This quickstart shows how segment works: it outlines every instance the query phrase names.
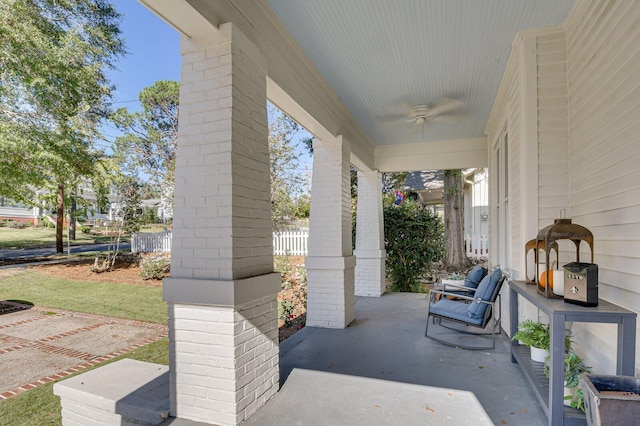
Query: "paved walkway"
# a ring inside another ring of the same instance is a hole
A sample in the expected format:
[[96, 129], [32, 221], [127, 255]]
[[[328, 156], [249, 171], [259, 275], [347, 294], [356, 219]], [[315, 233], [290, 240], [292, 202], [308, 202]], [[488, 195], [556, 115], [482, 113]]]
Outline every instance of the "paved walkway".
[[[50, 247], [46, 248], [11, 249], [0, 249], [0, 259], [11, 259], [33, 257], [42, 257], [55, 255], [56, 251], [55, 247]], [[109, 249], [110, 244], [106, 243], [99, 243], [97, 244], [71, 245], [71, 251], [72, 254], [97, 251], [105, 251]], [[119, 247], [120, 250], [130, 250], [131, 246], [130, 242], [122, 242]], [[64, 249], [64, 253], [67, 254], [67, 247], [65, 243]]]
[[148, 323], [54, 309], [37, 307], [21, 310], [19, 305], [13, 305], [3, 302], [0, 306], [0, 400], [5, 399], [38, 386], [67, 376], [167, 336], [168, 331], [166, 325]]

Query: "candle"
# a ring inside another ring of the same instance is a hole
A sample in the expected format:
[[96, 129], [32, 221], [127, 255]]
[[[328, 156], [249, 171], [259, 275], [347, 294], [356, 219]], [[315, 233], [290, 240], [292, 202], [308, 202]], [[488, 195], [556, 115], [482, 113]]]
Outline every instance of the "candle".
[[554, 270], [553, 273], [553, 281], [552, 283], [553, 291], [556, 295], [563, 296], [564, 296], [564, 270]]

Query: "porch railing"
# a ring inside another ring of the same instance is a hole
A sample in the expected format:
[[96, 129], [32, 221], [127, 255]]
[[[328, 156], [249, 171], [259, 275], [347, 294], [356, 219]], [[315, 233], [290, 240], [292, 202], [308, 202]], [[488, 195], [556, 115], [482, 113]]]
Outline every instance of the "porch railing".
[[465, 247], [467, 256], [471, 258], [476, 258], [488, 256], [488, 239], [487, 235], [475, 234], [465, 234]]
[[309, 231], [305, 229], [301, 230], [280, 232], [273, 232], [273, 241], [274, 255], [306, 255], [308, 247]]

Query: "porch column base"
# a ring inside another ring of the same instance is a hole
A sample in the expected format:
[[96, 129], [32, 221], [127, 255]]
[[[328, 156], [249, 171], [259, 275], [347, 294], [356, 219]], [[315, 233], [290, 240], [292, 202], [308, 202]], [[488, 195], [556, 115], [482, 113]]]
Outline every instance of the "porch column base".
[[315, 327], [334, 328], [346, 328], [355, 318], [355, 298], [354, 294], [355, 280], [355, 270], [356, 260], [355, 256], [331, 257], [309, 256], [305, 261], [308, 282], [313, 284], [308, 285], [307, 304], [307, 316], [306, 325]]
[[380, 297], [386, 292], [385, 277], [385, 266], [386, 252], [383, 250], [376, 250], [356, 249], [355, 253], [357, 260], [357, 264], [355, 268], [355, 296]]
[[277, 315], [277, 293], [280, 288], [280, 273], [271, 273], [266, 275], [231, 281], [182, 279], [178, 278], [165, 279], [164, 299], [169, 303], [170, 352], [171, 415], [179, 418], [222, 425], [237, 425], [254, 413], [272, 396], [277, 392], [279, 385], [279, 357]]
[[124, 359], [54, 384], [54, 394], [60, 397], [62, 408], [62, 422], [63, 426], [100, 425], [108, 426], [125, 425], [159, 425], [169, 416], [169, 378], [168, 367], [161, 365], [129, 359]]

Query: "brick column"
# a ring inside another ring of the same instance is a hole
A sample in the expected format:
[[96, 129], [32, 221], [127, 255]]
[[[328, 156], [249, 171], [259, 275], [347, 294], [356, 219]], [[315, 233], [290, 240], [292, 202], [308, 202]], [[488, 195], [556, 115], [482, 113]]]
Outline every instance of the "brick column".
[[384, 249], [384, 232], [381, 181], [381, 175], [375, 171], [358, 171], [358, 188], [356, 234], [356, 251], [357, 265], [355, 269], [355, 294], [359, 296], [369, 296], [380, 297], [385, 291], [385, 265], [386, 253]]
[[208, 423], [235, 425], [247, 418], [277, 391], [279, 383], [279, 362], [276, 295], [280, 287], [280, 275], [273, 272], [270, 205], [268, 135], [266, 105], [266, 61], [256, 47], [232, 24], [224, 24], [214, 33], [180, 41], [183, 58], [180, 98], [180, 128], [177, 154], [171, 278], [163, 280], [163, 297], [169, 304], [171, 414], [177, 417]]
[[349, 325], [355, 318], [354, 272], [355, 258], [352, 254], [350, 178], [349, 170], [350, 146], [339, 136], [334, 140], [314, 140], [313, 170], [311, 200], [309, 247], [305, 265], [307, 270], [308, 290], [307, 313], [307, 325], [312, 326], [332, 328], [343, 328]]

